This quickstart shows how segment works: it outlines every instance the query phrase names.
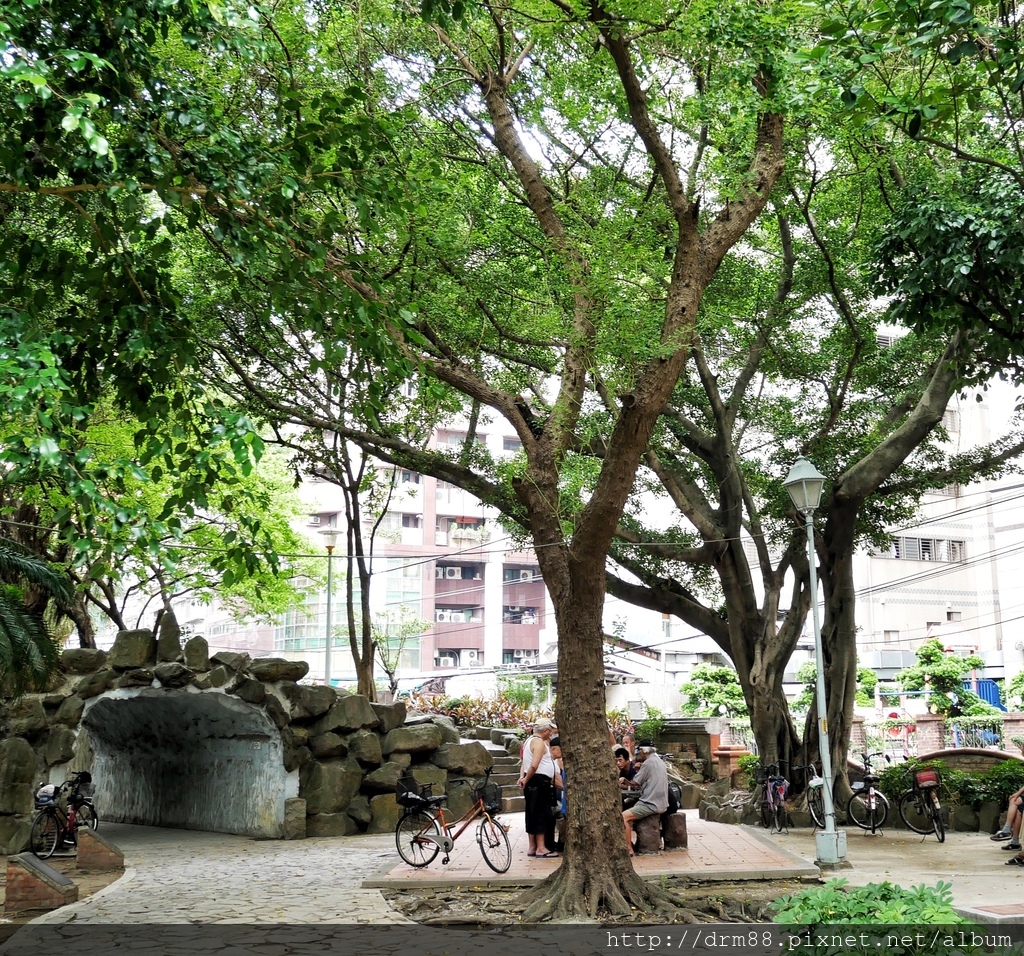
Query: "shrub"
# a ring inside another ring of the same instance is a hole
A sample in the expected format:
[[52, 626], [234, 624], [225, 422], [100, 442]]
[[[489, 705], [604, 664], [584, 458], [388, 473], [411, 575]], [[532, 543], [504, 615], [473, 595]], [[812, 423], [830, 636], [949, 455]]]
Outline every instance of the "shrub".
[[472, 697], [446, 698], [414, 694], [410, 699], [410, 708], [421, 713], [430, 713], [448, 716], [459, 726], [481, 726], [503, 728], [519, 731], [525, 724], [530, 723], [542, 716], [551, 716], [549, 711], [526, 706], [510, 695], [499, 692], [496, 697], [487, 699]]
[[749, 754], [739, 758], [738, 763], [739, 769], [747, 775], [747, 787], [751, 792], [756, 788], [756, 772], [760, 762], [760, 758], [755, 754]]
[[[996, 802], [1005, 808], [1011, 795], [1024, 785], [1024, 761], [1007, 760], [989, 770], [979, 773], [959, 770], [948, 767], [943, 761], [927, 761], [927, 765], [940, 771], [943, 799], [949, 803], [965, 805], [976, 809], [984, 802]], [[881, 772], [879, 787], [891, 801], [897, 800], [910, 786], [909, 773], [926, 764], [920, 760], [911, 760], [904, 763], [892, 765]]]
[[961, 924], [970, 922], [955, 911], [952, 904], [951, 884], [940, 882], [933, 887], [921, 885], [909, 889], [887, 882], [856, 888], [847, 888], [845, 880], [832, 880], [822, 886], [810, 888], [775, 900], [770, 906], [775, 912], [773, 922], [794, 925], [848, 924], [855, 923], [874, 925], [907, 924]]

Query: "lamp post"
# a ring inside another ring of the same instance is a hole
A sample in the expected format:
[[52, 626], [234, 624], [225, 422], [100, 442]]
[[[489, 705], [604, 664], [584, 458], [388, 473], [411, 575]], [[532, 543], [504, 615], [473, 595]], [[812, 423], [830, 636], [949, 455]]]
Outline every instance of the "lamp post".
[[324, 682], [327, 687], [331, 685], [330, 675], [332, 630], [332, 575], [333, 553], [338, 535], [337, 529], [327, 529], [320, 532], [324, 539], [328, 557], [327, 565], [328, 569], [327, 578], [326, 623], [326, 637], [324, 661]]
[[846, 862], [846, 832], [836, 829], [833, 793], [834, 784], [827, 724], [827, 709], [822, 642], [818, 608], [816, 564], [813, 531], [813, 512], [819, 505], [825, 479], [808, 459], [800, 455], [792, 467], [783, 484], [797, 510], [805, 515], [816, 667], [816, 698], [819, 752], [825, 784], [823, 791], [825, 818], [825, 829], [816, 833], [817, 862], [821, 865], [834, 867]]

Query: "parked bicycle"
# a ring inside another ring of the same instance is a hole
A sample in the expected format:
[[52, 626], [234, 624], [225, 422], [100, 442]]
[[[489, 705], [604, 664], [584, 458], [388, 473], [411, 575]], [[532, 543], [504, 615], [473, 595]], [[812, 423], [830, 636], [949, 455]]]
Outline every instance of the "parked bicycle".
[[806, 799], [809, 813], [816, 828], [825, 828], [825, 807], [823, 795], [825, 780], [819, 774], [814, 764], [805, 766], [794, 765], [791, 770], [804, 773]]
[[880, 782], [880, 777], [872, 772], [871, 759], [886, 756], [881, 753], [862, 753], [864, 769], [863, 781], [854, 785], [854, 791], [847, 806], [847, 818], [857, 826], [874, 833], [885, 825], [889, 812], [889, 804], [885, 795], [875, 787]]
[[780, 833], [785, 829], [787, 820], [785, 805], [785, 800], [789, 785], [788, 781], [781, 775], [777, 764], [758, 766], [755, 780], [761, 785], [760, 820], [763, 827]]
[[901, 796], [898, 806], [900, 817], [910, 830], [925, 835], [934, 832], [939, 842], [944, 842], [945, 832], [940, 797], [941, 779], [938, 771], [932, 767], [912, 766], [906, 771], [909, 777], [909, 789]]
[[484, 784], [473, 792], [474, 804], [457, 820], [449, 820], [442, 804], [448, 799], [446, 794], [431, 796], [431, 785], [420, 786], [411, 778], [400, 778], [397, 789], [397, 802], [407, 810], [396, 826], [396, 844], [400, 857], [411, 866], [422, 867], [431, 863], [440, 851], [444, 851], [443, 864], [447, 865], [455, 842], [475, 820], [479, 820], [476, 836], [481, 853], [488, 866], [497, 873], [505, 873], [511, 865], [511, 850], [506, 827], [493, 818], [502, 809], [502, 787], [489, 782], [490, 771], [488, 769]]
[[[75, 772], [65, 783], [58, 785], [52, 784], [40, 785], [35, 794], [35, 806], [39, 811], [33, 822], [30, 834], [30, 849], [38, 858], [47, 859], [66, 844], [77, 846], [77, 834], [80, 829], [98, 829], [99, 821], [92, 800], [92, 776], [86, 771]], [[61, 805], [61, 797], [66, 794], [67, 811]]]

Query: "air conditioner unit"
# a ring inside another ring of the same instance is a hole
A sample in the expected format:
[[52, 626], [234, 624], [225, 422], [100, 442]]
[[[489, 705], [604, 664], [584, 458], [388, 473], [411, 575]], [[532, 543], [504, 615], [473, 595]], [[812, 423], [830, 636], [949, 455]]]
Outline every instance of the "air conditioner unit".
[[445, 568], [445, 577], [451, 579], [461, 579], [462, 575], [462, 570], [461, 566], [453, 566]]
[[528, 570], [521, 570], [519, 574], [519, 580], [525, 582], [532, 582], [534, 576], [532, 571]]
[[308, 524], [315, 526], [321, 524], [321, 515], [310, 515], [309, 517]]
[[441, 656], [435, 659], [435, 666], [442, 667], [452, 667], [456, 666], [456, 662], [454, 658], [450, 656]]
[[514, 649], [513, 655], [515, 659], [522, 659], [524, 656], [524, 649]]
[[527, 649], [522, 651], [522, 659], [533, 659], [537, 657], [538, 653], [536, 650], [531, 650]]
[[467, 649], [463, 652], [467, 662], [472, 663], [476, 661], [478, 657], [479, 652], [475, 649]]
[[445, 576], [445, 569], [442, 567], [435, 567], [435, 578], [439, 579], [443, 579]]
[[435, 615], [435, 622], [449, 622], [451, 618], [450, 617], [450, 612], [446, 610], [436, 610]]

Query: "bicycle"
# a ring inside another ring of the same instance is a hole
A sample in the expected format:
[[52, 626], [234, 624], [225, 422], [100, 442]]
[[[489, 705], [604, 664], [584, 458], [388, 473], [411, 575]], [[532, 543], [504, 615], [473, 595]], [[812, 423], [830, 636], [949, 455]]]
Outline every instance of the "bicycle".
[[496, 873], [505, 873], [511, 866], [511, 848], [507, 834], [507, 827], [495, 820], [493, 815], [501, 811], [502, 787], [489, 781], [491, 770], [487, 770], [484, 784], [473, 792], [474, 804], [457, 820], [449, 820], [442, 805], [448, 799], [446, 794], [432, 796], [430, 784], [420, 786], [413, 778], [402, 778], [398, 781], [397, 802], [407, 809], [395, 829], [397, 850], [404, 862], [417, 868], [428, 865], [444, 850], [443, 864], [448, 865], [455, 842], [476, 819], [481, 820], [477, 829], [477, 842], [485, 862]]
[[890, 810], [887, 798], [876, 786], [881, 777], [871, 772], [871, 758], [885, 756], [881, 753], [863, 753], [864, 774], [863, 781], [855, 790], [848, 803], [846, 810], [848, 819], [857, 826], [874, 833], [885, 825]]
[[910, 788], [901, 796], [898, 806], [900, 816], [907, 827], [914, 832], [925, 835], [934, 832], [940, 844], [945, 841], [945, 830], [940, 799], [941, 779], [938, 771], [930, 767], [910, 767], [907, 772], [910, 780]]
[[[40, 785], [35, 794], [34, 803], [39, 812], [33, 822], [30, 834], [30, 851], [41, 859], [47, 859], [66, 843], [77, 846], [77, 831], [82, 828], [97, 829], [99, 820], [91, 800], [92, 786], [91, 774], [85, 771], [73, 773], [70, 779], [59, 785]], [[61, 795], [67, 792], [67, 812], [61, 806]]]
[[786, 819], [785, 800], [789, 785], [787, 780], [778, 773], [779, 768], [777, 763], [758, 767], [756, 780], [762, 787], [760, 807], [760, 822], [764, 828], [782, 833], [786, 826]]
[[823, 794], [825, 779], [819, 775], [814, 764], [805, 766], [793, 765], [792, 770], [804, 772], [806, 798], [809, 813], [816, 828], [825, 828], [825, 810]]

